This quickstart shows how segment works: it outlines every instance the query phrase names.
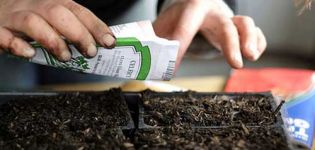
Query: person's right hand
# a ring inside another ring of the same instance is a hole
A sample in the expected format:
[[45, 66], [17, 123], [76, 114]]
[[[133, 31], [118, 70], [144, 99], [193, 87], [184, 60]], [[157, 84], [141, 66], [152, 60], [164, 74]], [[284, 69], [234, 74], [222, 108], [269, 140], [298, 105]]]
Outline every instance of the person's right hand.
[[30, 38], [38, 42], [46, 48], [56, 57], [61, 61], [67, 61], [71, 59], [71, 54], [62, 36], [75, 45], [85, 57], [93, 57], [97, 54], [96, 42], [105, 47], [110, 48], [114, 47], [116, 40], [113, 34], [105, 23], [104, 23], [94, 15], [91, 11], [71, 0], [0, 0], [0, 51], [2, 49], [18, 56], [29, 58], [35, 56], [35, 50], [24, 40]]

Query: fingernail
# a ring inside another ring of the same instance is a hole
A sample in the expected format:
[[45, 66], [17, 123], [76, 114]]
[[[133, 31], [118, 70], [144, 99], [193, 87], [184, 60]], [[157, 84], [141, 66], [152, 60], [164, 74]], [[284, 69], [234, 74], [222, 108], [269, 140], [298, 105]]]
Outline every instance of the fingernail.
[[90, 44], [87, 51], [87, 55], [90, 57], [95, 57], [97, 53], [97, 49], [95, 45], [96, 44]]
[[252, 60], [257, 60], [259, 56], [259, 51], [258, 53], [257, 45], [255, 44], [250, 44], [249, 47], [251, 55], [250, 53], [251, 57], [252, 55]]
[[63, 61], [69, 61], [71, 59], [71, 55], [69, 51], [65, 50], [63, 51], [62, 51], [60, 56]]
[[27, 48], [25, 48], [23, 52], [24, 52], [24, 56], [29, 57], [33, 57], [35, 54], [35, 50], [33, 48], [29, 47]]
[[110, 34], [105, 34], [103, 37], [103, 42], [105, 46], [109, 48], [113, 48], [115, 46], [116, 42], [116, 38], [115, 38]]
[[235, 67], [238, 68], [242, 68], [243, 66], [243, 62], [242, 57], [240, 53], [235, 53], [234, 56], [234, 58], [233, 58], [236, 65]]

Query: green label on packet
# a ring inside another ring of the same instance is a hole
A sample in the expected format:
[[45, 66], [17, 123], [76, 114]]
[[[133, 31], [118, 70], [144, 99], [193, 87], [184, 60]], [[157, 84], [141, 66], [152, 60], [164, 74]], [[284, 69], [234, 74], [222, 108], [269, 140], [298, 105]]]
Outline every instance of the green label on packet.
[[[150, 48], [147, 46], [143, 46], [139, 40], [133, 37], [128, 37], [130, 38], [117, 38], [116, 45], [116, 47], [134, 47], [135, 52], [136, 52], [140, 53], [141, 61], [140, 70], [137, 76], [136, 80], [145, 80], [147, 77], [149, 73], [151, 65], [151, 59]], [[31, 45], [36, 49], [40, 49], [43, 53], [45, 57], [46, 62], [48, 65], [60, 68], [68, 69], [76, 71], [85, 72], [90, 69], [90, 67], [88, 63], [88, 59], [82, 56], [72, 57], [70, 61], [66, 62], [62, 62], [58, 61], [55, 57], [48, 53], [40, 44], [36, 43], [32, 43]]]
[[135, 38], [117, 38], [117, 43], [116, 45], [117, 47], [132, 46], [135, 48], [136, 52], [139, 52], [141, 55], [141, 65], [139, 73], [136, 79], [139, 80], [145, 80], [147, 77], [149, 73], [151, 65], [151, 57], [150, 50], [148, 46], [142, 46], [141, 42]]

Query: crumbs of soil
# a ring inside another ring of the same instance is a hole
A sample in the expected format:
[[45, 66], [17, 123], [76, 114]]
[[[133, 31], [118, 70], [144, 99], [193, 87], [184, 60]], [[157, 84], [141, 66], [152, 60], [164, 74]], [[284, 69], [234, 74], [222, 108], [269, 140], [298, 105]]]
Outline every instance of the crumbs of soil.
[[283, 129], [280, 127], [273, 127], [275, 128], [267, 127], [251, 128], [243, 126], [239, 127], [217, 128], [196, 129], [181, 127], [177, 127], [154, 129], [141, 129], [136, 132], [133, 140], [136, 148], [139, 149], [209, 149], [220, 150], [233, 149], [238, 150], [238, 149], [275, 150], [285, 150], [289, 149]]
[[106, 92], [92, 93], [68, 93], [57, 96], [27, 97], [10, 101], [0, 107], [0, 146], [27, 147], [31, 146], [56, 147], [62, 147], [64, 148], [73, 146], [73, 148], [88, 147], [111, 146], [119, 143], [123, 143], [120, 137], [114, 132], [108, 132], [109, 129], [116, 129], [120, 126], [126, 126], [131, 120], [126, 102], [122, 99], [120, 90], [117, 89]]
[[260, 95], [251, 95], [229, 96], [221, 96], [217, 95], [209, 96], [195, 96], [189, 93], [186, 93], [181, 95], [165, 96], [150, 94], [145, 95], [143, 104], [144, 108], [143, 116], [145, 124], [153, 126], [162, 126], [175, 125], [190, 124], [198, 126], [221, 126], [237, 124], [241, 122], [247, 125], [257, 126], [258, 125], [267, 125], [274, 124], [277, 120], [274, 114], [271, 102], [272, 101], [272, 97]]
[[5, 141], [0, 141], [1, 149], [31, 149], [29, 150], [36, 149], [44, 150], [61, 149], [77, 150], [96, 149], [132, 149], [133, 145], [129, 141], [122, 133], [121, 129], [100, 129], [94, 130], [89, 128], [83, 131], [73, 132], [74, 131], [57, 132], [42, 134], [34, 136], [30, 136], [21, 138], [14, 138], [13, 140]]

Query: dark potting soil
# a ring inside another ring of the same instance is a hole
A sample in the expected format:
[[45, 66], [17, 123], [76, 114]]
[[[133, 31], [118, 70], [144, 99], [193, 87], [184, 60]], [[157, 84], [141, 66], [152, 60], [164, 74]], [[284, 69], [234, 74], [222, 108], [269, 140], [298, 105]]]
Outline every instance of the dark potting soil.
[[139, 149], [203, 149], [224, 150], [228, 149], [233, 150], [255, 149], [256, 150], [285, 150], [289, 149], [287, 141], [283, 131], [281, 127], [277, 128], [267, 127], [251, 128], [243, 126], [238, 127], [216, 128], [199, 129], [195, 129], [182, 127], [177, 127], [154, 129], [141, 129], [136, 132], [133, 140], [136, 148]]
[[10, 101], [0, 107], [0, 147], [12, 147], [19, 148], [36, 146], [37, 147], [55, 147], [79, 149], [82, 147], [89, 147], [93, 149], [95, 147], [119, 147], [125, 143], [123, 138], [116, 131], [119, 126], [126, 126], [131, 120], [126, 102], [122, 99], [120, 90], [116, 89], [108, 92], [90, 93], [74, 93], [62, 94], [58, 96], [26, 97]]
[[[276, 120], [275, 114], [271, 102], [271, 97], [259, 95], [251, 95], [225, 96], [219, 95], [209, 96], [197, 96], [191, 93], [186, 93], [175, 96], [165, 96], [149, 95], [145, 94], [143, 103], [144, 113], [144, 119], [147, 124], [160, 127], [152, 128], [149, 127], [140, 129], [132, 130], [124, 130], [124, 136], [121, 126], [127, 126], [130, 121], [130, 116], [127, 104], [122, 98], [120, 90], [117, 89], [106, 92], [67, 93], [56, 96], [27, 97], [14, 99], [0, 106], [0, 149], [72, 149], [76, 150], [95, 149], [219, 149], [288, 149], [288, 144], [282, 127], [275, 124]], [[261, 127], [248, 127], [251, 125], [259, 126]]]
[[0, 143], [1, 149], [7, 150], [16, 149], [39, 150], [61, 150], [65, 149], [70, 150], [81, 150], [92, 149], [90, 150], [99, 149], [126, 149], [131, 148], [134, 146], [128, 142], [130, 141], [121, 133], [120, 129], [99, 129], [95, 130], [88, 128], [87, 130], [75, 132], [71, 131], [57, 132], [41, 134], [37, 134], [36, 136], [31, 136], [19, 138], [14, 138], [13, 140], [1, 141]]
[[223, 126], [243, 123], [247, 125], [257, 126], [258, 125], [267, 125], [274, 124], [277, 120], [273, 111], [272, 105], [271, 103], [272, 97], [261, 95], [255, 95], [223, 96], [219, 95], [207, 96], [198, 96], [190, 93], [182, 94], [181, 95], [157, 96], [153, 94], [145, 94], [143, 104], [144, 113], [143, 111], [144, 124], [154, 126], [167, 126], [172, 125], [176, 126], [184, 124], [189, 124], [199, 126]]

